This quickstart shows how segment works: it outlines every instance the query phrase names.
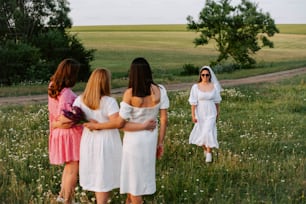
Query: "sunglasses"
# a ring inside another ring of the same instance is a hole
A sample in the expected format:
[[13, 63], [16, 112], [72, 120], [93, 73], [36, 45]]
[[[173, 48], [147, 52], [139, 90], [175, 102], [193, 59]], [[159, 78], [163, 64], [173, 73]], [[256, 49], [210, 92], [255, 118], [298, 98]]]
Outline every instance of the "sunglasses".
[[201, 76], [202, 76], [205, 77], [203, 76], [209, 77], [211, 75], [209, 74], [201, 74]]

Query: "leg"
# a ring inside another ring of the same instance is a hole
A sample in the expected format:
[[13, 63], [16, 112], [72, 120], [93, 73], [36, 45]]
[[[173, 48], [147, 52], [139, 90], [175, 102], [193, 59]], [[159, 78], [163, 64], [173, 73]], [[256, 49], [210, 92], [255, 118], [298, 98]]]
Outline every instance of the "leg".
[[132, 204], [142, 204], [143, 203], [142, 196], [136, 196], [130, 195], [130, 198], [132, 202]]
[[203, 147], [202, 145], [203, 151], [207, 152], [207, 148], [204, 144]]
[[109, 194], [111, 193], [108, 192], [95, 192], [96, 199], [96, 203], [99, 204], [107, 204], [109, 198]]
[[76, 186], [78, 173], [79, 166], [79, 162], [77, 161], [72, 161], [74, 162], [70, 162], [66, 163], [64, 171], [63, 185], [63, 189], [64, 195], [65, 203], [71, 203], [71, 202], [73, 195], [74, 190]]
[[57, 202], [62, 202], [63, 204], [64, 200], [64, 182], [66, 175], [66, 168], [64, 168], [61, 179], [61, 189], [57, 198]]
[[128, 192], [125, 204], [131, 204], [132, 203], [131, 196]]

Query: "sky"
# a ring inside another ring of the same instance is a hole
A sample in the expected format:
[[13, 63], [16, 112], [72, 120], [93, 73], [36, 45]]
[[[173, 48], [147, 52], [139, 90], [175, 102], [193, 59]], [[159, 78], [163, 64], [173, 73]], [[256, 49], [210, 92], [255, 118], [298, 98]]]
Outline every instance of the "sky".
[[[69, 0], [71, 11], [69, 15], [71, 17], [74, 26], [87, 25], [119, 25], [164, 24], [186, 24], [187, 22], [186, 18], [190, 15], [197, 20], [200, 12], [205, 7], [205, 0], [86, 0]], [[264, 13], [268, 12], [275, 21], [276, 24], [306, 24], [306, 0], [250, 0], [251, 2], [255, 2]], [[241, 2], [240, 0], [233, 0], [231, 1], [234, 5]]]

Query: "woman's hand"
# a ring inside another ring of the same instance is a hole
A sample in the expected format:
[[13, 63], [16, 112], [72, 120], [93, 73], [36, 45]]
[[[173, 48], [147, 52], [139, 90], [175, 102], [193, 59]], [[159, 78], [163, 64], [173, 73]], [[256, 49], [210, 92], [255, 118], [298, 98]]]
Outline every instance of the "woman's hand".
[[65, 129], [71, 128], [74, 124], [71, 120], [62, 115], [60, 115], [57, 120], [52, 123], [51, 126], [52, 129], [60, 128]]
[[157, 147], [156, 155], [157, 159], [161, 159], [162, 155], [163, 157], [164, 149], [163, 144], [158, 144]]
[[95, 130], [100, 129], [96, 126], [98, 126], [98, 121], [91, 119], [90, 118], [89, 122], [84, 123], [84, 124], [82, 125], [90, 130]]
[[193, 116], [192, 117], [192, 121], [193, 123], [197, 123], [197, 119]]
[[143, 123], [145, 131], [146, 130], [152, 131], [156, 128], [157, 124], [156, 120], [152, 119], [147, 121], [146, 121]]

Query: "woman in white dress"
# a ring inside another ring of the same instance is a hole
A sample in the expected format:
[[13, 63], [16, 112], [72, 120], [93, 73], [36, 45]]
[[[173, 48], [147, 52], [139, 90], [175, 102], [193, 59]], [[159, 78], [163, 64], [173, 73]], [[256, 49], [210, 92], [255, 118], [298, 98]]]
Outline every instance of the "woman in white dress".
[[[139, 204], [143, 202], [142, 195], [154, 194], [156, 190], [155, 175], [155, 167], [156, 157], [159, 158], [163, 155], [163, 144], [166, 131], [167, 121], [167, 110], [169, 106], [169, 101], [166, 90], [162, 85], [158, 85], [154, 83], [150, 66], [148, 62], [143, 58], [135, 58], [131, 65], [129, 75], [129, 85], [123, 96], [123, 100], [120, 104], [120, 111], [117, 124], [124, 125], [123, 129], [124, 131], [122, 160], [120, 182], [120, 194], [128, 193], [126, 203]], [[102, 129], [106, 128], [111, 124], [90, 123], [91, 128], [98, 128]], [[160, 123], [159, 134], [156, 126], [157, 116], [160, 115]]]
[[[123, 149], [120, 188], [120, 194], [128, 193], [126, 203], [139, 204], [143, 202], [142, 195], [154, 194], [156, 190], [155, 169], [156, 157], [159, 158], [163, 155], [163, 143], [166, 132], [167, 120], [167, 110], [169, 107], [169, 101], [165, 87], [164, 87], [153, 82], [152, 73], [149, 63], [143, 58], [135, 58], [131, 64], [129, 74], [129, 82], [128, 89], [124, 92], [123, 100], [120, 104], [120, 110], [119, 114], [124, 120], [128, 121], [124, 127]], [[138, 131], [131, 131], [132, 123], [139, 123], [150, 119], [157, 120], [158, 115], [159, 117], [160, 124], [159, 131], [157, 127], [150, 131], [146, 130]]]
[[217, 133], [216, 122], [219, 116], [220, 111], [219, 104], [221, 101], [220, 90], [221, 92], [221, 87], [212, 69], [208, 66], [205, 66], [200, 69], [198, 83], [193, 85], [191, 89], [190, 95], [188, 100], [191, 106], [192, 123], [195, 123], [190, 135], [189, 139], [189, 143], [197, 145], [202, 147], [204, 151], [204, 155], [206, 156], [206, 162], [212, 162], [212, 148], [219, 148], [217, 137]]
[[[79, 181], [82, 189], [95, 192], [96, 200], [98, 204], [106, 204], [109, 197], [109, 192], [115, 188], [119, 188], [122, 151], [122, 144], [118, 128], [120, 127], [120, 124], [114, 123], [106, 129], [92, 131], [86, 127], [86, 123], [84, 123], [84, 127], [80, 147]], [[110, 96], [110, 74], [108, 70], [103, 68], [101, 69], [95, 69], [91, 75], [86, 86], [84, 93], [75, 100], [73, 105], [81, 108], [85, 114], [87, 120], [93, 120], [102, 123], [112, 121], [118, 117], [119, 113], [119, 107], [116, 100]]]

